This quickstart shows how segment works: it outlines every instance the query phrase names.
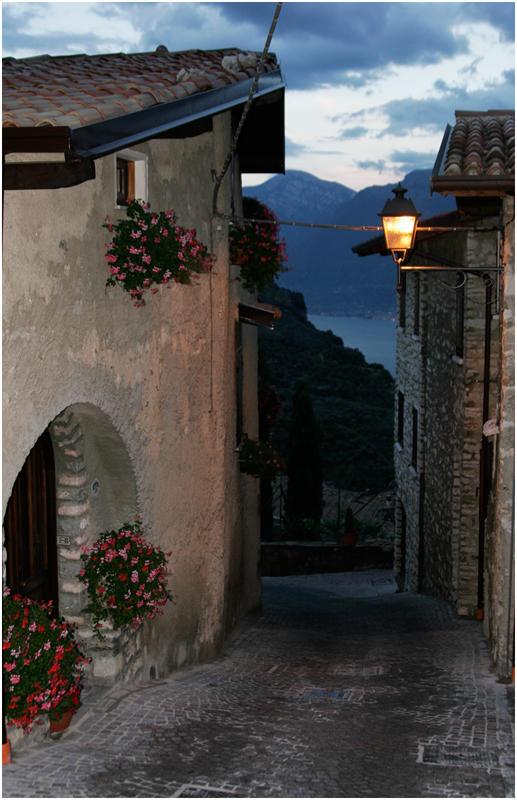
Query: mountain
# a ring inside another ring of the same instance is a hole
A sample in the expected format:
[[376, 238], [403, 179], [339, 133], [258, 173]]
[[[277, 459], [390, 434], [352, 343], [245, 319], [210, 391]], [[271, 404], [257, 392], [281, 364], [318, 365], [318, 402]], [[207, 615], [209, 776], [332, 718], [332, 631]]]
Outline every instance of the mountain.
[[[288, 169], [284, 175], [277, 175], [260, 185], [253, 187], [243, 187], [243, 194], [257, 199], [273, 209], [280, 220], [325, 223], [338, 208], [352, 199], [356, 192], [339, 183], [322, 180], [306, 172]], [[288, 253], [312, 231], [302, 227], [283, 226], [282, 233], [287, 243]]]
[[[282, 231], [288, 244], [289, 265], [293, 270], [282, 275], [278, 282], [280, 286], [303, 293], [309, 314], [321, 314], [381, 318], [393, 318], [396, 306], [396, 267], [392, 258], [377, 255], [361, 258], [350, 251], [353, 246], [377, 235], [375, 232], [293, 229], [299, 230], [298, 239], [288, 238], [286, 227]], [[289, 203], [290, 190], [281, 195], [284, 176], [277, 176], [254, 190], [262, 190], [263, 201], [273, 209], [280, 219], [319, 222], [331, 224], [376, 226], [380, 224], [379, 215], [387, 199], [392, 198], [393, 184], [365, 188], [332, 208], [332, 198], [335, 190], [326, 194], [327, 202], [323, 211], [316, 195], [311, 191], [307, 173], [294, 173], [303, 176], [307, 189], [303, 198], [304, 212], [301, 217], [300, 197], [293, 197], [291, 207]], [[416, 170], [406, 175], [402, 181], [415, 205], [424, 218], [455, 209], [456, 205], [454, 198], [430, 194], [429, 180], [430, 172], [426, 170]], [[269, 186], [275, 182], [275, 190], [269, 194]], [[319, 182], [334, 187], [340, 185], [327, 182]], [[250, 187], [243, 190], [246, 195], [252, 191]], [[290, 184], [288, 172], [285, 177]]]

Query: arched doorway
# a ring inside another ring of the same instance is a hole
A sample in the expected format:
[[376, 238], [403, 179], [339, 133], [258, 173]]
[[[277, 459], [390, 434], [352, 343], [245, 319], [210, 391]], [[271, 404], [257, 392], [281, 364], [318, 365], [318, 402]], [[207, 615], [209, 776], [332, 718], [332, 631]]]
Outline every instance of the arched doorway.
[[17, 478], [7, 508], [4, 520], [5, 539], [7, 554], [7, 584], [12, 591], [38, 601], [53, 601], [54, 610], [58, 613], [58, 591], [56, 525], [56, 497], [54, 455], [52, 442], [49, 434], [46, 430], [35, 444]]

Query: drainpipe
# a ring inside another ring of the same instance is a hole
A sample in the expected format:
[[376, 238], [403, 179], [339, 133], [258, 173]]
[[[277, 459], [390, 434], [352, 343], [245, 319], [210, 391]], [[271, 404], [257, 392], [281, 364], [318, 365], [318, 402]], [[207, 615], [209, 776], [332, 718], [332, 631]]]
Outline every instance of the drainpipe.
[[[479, 522], [478, 557], [478, 585], [477, 608], [477, 619], [482, 621], [484, 613], [484, 561], [485, 539], [485, 522], [487, 511], [489, 494], [491, 486], [492, 454], [492, 445], [488, 441], [487, 437], [483, 433], [480, 457]], [[483, 277], [485, 281], [485, 334], [484, 357], [483, 400], [482, 422], [483, 428], [489, 417], [490, 364], [491, 328], [491, 282], [489, 277], [486, 273]]]

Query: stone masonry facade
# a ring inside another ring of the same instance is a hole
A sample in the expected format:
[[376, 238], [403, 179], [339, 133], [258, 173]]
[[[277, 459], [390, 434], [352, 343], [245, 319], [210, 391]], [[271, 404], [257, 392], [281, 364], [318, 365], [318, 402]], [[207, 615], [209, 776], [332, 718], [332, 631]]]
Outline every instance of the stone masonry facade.
[[[406, 590], [438, 595], [453, 603], [459, 617], [480, 618], [485, 613], [485, 631], [491, 638], [494, 660], [501, 675], [508, 670], [503, 651], [507, 654], [512, 615], [512, 597], [509, 583], [512, 566], [511, 538], [513, 462], [514, 345], [513, 231], [506, 229], [506, 240], [499, 238], [500, 218], [483, 219], [484, 232], [449, 233], [418, 246], [431, 253], [471, 267], [486, 267], [487, 274], [459, 272], [407, 271], [405, 296], [398, 299], [395, 435], [395, 468], [397, 485], [395, 567]], [[484, 571], [480, 583], [480, 457], [483, 441], [492, 443], [492, 490], [482, 549]], [[493, 271], [500, 253], [506, 269], [503, 279]], [[489, 329], [489, 370], [485, 377], [486, 325]], [[506, 200], [505, 220], [512, 219], [513, 200]], [[483, 407], [485, 390], [489, 424], [483, 429]], [[434, 264], [418, 256], [412, 263]], [[484, 313], [489, 302], [490, 314]]]

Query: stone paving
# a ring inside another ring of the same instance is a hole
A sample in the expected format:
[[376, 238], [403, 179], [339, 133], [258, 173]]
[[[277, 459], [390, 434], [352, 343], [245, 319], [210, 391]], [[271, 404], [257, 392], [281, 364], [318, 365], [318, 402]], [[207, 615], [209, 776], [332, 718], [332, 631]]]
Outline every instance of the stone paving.
[[508, 706], [514, 688], [497, 682], [490, 670], [487, 649], [480, 623], [455, 620], [451, 607], [436, 598], [399, 592], [390, 571], [369, 572], [263, 579], [264, 600], [263, 613], [246, 617], [217, 661], [151, 683], [87, 694], [82, 712], [66, 734], [13, 754], [13, 764], [3, 768], [3, 797], [383, 797], [514, 797], [513, 718]]

